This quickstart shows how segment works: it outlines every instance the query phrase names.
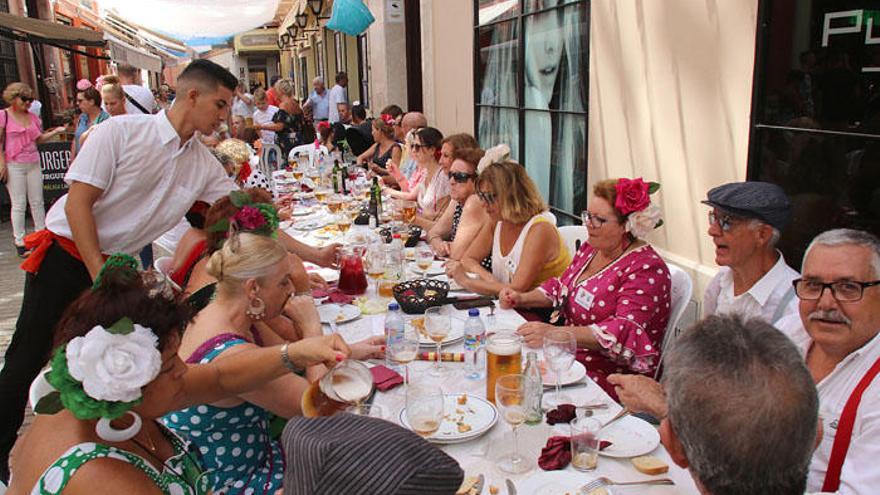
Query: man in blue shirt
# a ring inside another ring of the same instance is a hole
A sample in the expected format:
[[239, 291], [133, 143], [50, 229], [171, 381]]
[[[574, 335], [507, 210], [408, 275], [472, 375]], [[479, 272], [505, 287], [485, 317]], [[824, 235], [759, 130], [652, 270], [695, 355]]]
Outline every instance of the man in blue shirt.
[[322, 77], [315, 77], [313, 80], [313, 90], [305, 103], [304, 107], [312, 110], [313, 114], [314, 122], [327, 121], [329, 117], [329, 94], [326, 89]]

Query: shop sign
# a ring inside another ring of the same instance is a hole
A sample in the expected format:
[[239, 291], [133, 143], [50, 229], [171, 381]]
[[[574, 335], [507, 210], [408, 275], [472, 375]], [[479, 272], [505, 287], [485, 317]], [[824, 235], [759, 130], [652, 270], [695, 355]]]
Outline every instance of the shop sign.
[[60, 197], [67, 192], [68, 186], [64, 181], [64, 177], [68, 169], [70, 162], [70, 153], [71, 143], [64, 141], [57, 141], [45, 143], [38, 145], [38, 149], [40, 157], [40, 164], [43, 177], [43, 182], [44, 200], [47, 207]]

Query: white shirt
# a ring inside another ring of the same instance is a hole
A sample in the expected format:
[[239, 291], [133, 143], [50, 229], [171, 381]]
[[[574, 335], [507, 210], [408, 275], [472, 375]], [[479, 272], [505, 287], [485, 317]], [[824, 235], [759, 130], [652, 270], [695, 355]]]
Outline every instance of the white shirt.
[[737, 313], [747, 318], [758, 317], [772, 324], [780, 303], [784, 302], [786, 306], [777, 319], [798, 312], [798, 301], [793, 292], [792, 281], [800, 277], [799, 273], [786, 264], [783, 256], [779, 252], [779, 259], [773, 267], [747, 291], [738, 296], [734, 295], [733, 273], [729, 267], [722, 267], [705, 289], [703, 304], [703, 317], [714, 314], [723, 315]]
[[331, 124], [339, 121], [340, 120], [337, 103], [347, 103], [346, 89], [338, 84], [336, 84], [329, 90], [328, 105], [328, 120]]
[[[249, 105], [241, 98], [235, 95], [232, 107], [232, 116], [240, 116], [244, 118], [252, 118], [254, 112], [254, 108], [253, 104]], [[251, 93], [244, 93], [244, 96], [250, 99], [253, 101]]]
[[[880, 334], [859, 349], [853, 352], [840, 362], [830, 374], [817, 384], [820, 407], [820, 414], [823, 424], [823, 439], [813, 455], [808, 477], [808, 491], [821, 491], [834, 441], [838, 423], [844, 407], [855, 387], [880, 356]], [[874, 495], [880, 487], [880, 403], [880, 377], [876, 377], [863, 394], [856, 416], [850, 445], [841, 472], [839, 489], [836, 493], [842, 495]], [[798, 319], [788, 318], [779, 325], [781, 331], [793, 341], [805, 359], [812, 340]]]
[[[134, 254], [157, 239], [181, 220], [197, 199], [211, 204], [236, 188], [217, 160], [195, 135], [183, 144], [163, 111], [155, 115], [123, 115], [107, 120], [104, 125], [96, 126], [71, 165], [65, 177], [67, 183], [82, 182], [104, 190], [92, 209], [96, 222], [100, 249], [105, 255], [119, 252]], [[72, 234], [64, 209], [68, 195], [63, 195], [51, 208], [46, 217], [47, 228], [56, 234], [72, 239]]]
[[[145, 109], [150, 113], [152, 113], [156, 107], [155, 99], [150, 89], [139, 85], [123, 85], [123, 90], [136, 101]], [[143, 114], [143, 112], [126, 99], [125, 106], [127, 114], [134, 115]]]
[[492, 273], [495, 279], [504, 284], [510, 284], [518, 268], [519, 263], [521, 259], [525, 241], [532, 226], [537, 223], [539, 219], [544, 219], [552, 225], [556, 226], [556, 218], [551, 212], [542, 212], [529, 220], [523, 228], [510, 251], [506, 256], [502, 254], [500, 239], [502, 222], [497, 222], [495, 228], [493, 236], [492, 257]]
[[[253, 120], [255, 125], [272, 123], [272, 119], [279, 109], [273, 105], [268, 105], [265, 111], [261, 110], [256, 107], [253, 113]], [[260, 135], [262, 143], [267, 144], [275, 144], [276, 132], [269, 130], [260, 130]]]

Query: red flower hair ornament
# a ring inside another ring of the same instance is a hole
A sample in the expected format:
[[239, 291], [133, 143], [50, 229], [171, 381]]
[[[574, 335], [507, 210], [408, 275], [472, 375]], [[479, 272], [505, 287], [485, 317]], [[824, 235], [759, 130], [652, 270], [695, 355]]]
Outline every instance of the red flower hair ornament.
[[642, 238], [652, 230], [663, 224], [661, 209], [650, 201], [650, 195], [661, 189], [659, 183], [653, 182], [644, 182], [642, 178], [631, 179], [620, 178], [615, 186], [616, 194], [614, 206], [622, 215], [627, 216], [625, 230], [637, 238]]

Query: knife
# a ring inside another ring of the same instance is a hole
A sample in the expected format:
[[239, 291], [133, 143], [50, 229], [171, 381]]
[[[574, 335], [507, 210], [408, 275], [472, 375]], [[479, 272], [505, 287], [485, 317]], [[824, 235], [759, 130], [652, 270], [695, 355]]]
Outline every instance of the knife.
[[514, 483], [511, 479], [507, 478], [509, 479], [505, 479], [505, 482], [507, 487], [508, 495], [516, 495], [517, 491]]

